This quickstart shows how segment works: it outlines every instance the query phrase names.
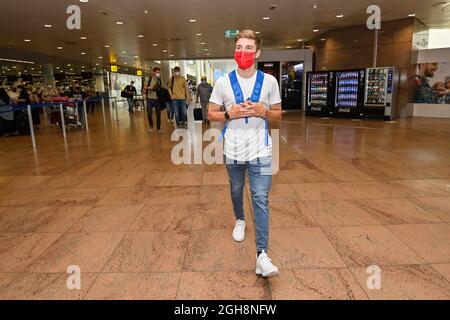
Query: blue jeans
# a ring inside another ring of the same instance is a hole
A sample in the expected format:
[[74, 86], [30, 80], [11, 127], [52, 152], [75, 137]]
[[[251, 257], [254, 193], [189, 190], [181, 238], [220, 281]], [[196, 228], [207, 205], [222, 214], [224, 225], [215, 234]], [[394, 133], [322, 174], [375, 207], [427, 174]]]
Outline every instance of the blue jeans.
[[174, 110], [172, 101], [170, 102], [165, 102], [166, 104], [168, 119], [171, 120], [174, 118]]
[[128, 109], [129, 113], [132, 113], [133, 111], [133, 98], [126, 98], [128, 103]]
[[268, 199], [272, 181], [272, 162], [271, 157], [262, 157], [252, 161], [242, 162], [237, 162], [231, 159], [225, 158], [229, 178], [231, 198], [233, 205], [233, 209], [236, 219], [245, 220], [243, 204], [243, 191], [245, 184], [245, 174], [248, 170], [250, 188], [255, 221], [256, 242], [256, 246], [258, 253], [263, 250], [267, 251], [268, 246], [269, 226], [269, 214]]
[[161, 111], [160, 104], [158, 99], [147, 99], [147, 106], [148, 118], [149, 126], [152, 130], [153, 128], [153, 108], [155, 108], [155, 111], [157, 119], [157, 130], [161, 130]]
[[173, 105], [174, 112], [177, 126], [181, 123], [179, 122], [185, 122], [187, 121], [187, 117], [186, 100], [184, 99], [176, 99], [172, 101]]

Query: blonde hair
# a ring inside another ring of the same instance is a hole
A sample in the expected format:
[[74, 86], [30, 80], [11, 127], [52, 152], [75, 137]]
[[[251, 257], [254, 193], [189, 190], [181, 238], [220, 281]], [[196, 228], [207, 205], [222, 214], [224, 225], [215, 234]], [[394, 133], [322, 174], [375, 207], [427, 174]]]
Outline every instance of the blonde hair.
[[246, 29], [247, 30], [242, 30], [237, 34], [235, 38], [235, 42], [237, 42], [239, 39], [244, 38], [254, 40], [256, 44], [256, 50], [257, 50], [261, 49], [262, 45], [262, 39], [259, 34], [252, 30]]

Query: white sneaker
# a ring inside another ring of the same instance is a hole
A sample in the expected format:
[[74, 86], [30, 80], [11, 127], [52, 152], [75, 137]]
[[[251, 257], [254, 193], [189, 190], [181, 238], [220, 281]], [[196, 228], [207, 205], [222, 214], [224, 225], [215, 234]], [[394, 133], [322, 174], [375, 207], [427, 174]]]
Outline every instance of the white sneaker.
[[244, 220], [237, 220], [234, 228], [232, 236], [234, 240], [238, 242], [242, 242], [245, 238], [245, 226], [246, 224]]
[[154, 132], [153, 131], [152, 127], [151, 129], [148, 130], [148, 133]]
[[263, 275], [261, 276], [266, 277], [277, 276], [279, 273], [279, 269], [275, 266], [272, 264], [272, 260], [268, 257], [266, 252], [262, 250], [262, 253], [257, 256], [256, 265], [256, 271], [255, 271], [257, 275]]
[[159, 135], [160, 134], [161, 134], [165, 133], [161, 130], [158, 130]]

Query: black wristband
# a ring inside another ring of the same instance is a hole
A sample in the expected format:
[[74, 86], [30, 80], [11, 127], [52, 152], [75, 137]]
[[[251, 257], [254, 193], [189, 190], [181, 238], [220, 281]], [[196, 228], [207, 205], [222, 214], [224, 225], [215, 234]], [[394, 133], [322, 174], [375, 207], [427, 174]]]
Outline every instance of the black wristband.
[[226, 120], [229, 120], [230, 118], [230, 117], [227, 111], [225, 111], [224, 115]]

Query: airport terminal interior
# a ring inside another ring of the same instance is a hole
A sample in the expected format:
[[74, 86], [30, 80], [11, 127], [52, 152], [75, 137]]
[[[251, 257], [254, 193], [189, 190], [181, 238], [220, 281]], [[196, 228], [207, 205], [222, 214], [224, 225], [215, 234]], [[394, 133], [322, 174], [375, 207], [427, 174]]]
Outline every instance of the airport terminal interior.
[[[450, 1], [377, 1], [379, 12], [367, 1], [317, 0], [183, 1], [57, 0], [2, 2], [1, 31], [0, 64], [0, 299], [102, 299], [187, 300], [208, 299], [291, 300], [450, 299]], [[207, 148], [202, 132], [223, 127], [223, 123], [208, 120], [203, 95], [205, 85], [214, 90], [219, 79], [227, 79], [237, 67], [234, 56], [236, 34], [248, 28], [263, 38], [261, 52], [254, 66], [277, 79], [283, 119], [270, 125], [274, 157], [279, 170], [274, 173], [268, 198], [269, 218], [268, 254], [280, 273], [270, 278], [255, 274], [255, 206], [248, 180], [244, 189], [244, 210], [247, 224], [245, 241], [235, 242], [232, 237], [235, 221], [226, 164], [193, 160], [196, 147]], [[154, 97], [162, 104], [160, 127], [156, 125], [157, 111], [152, 110], [154, 124], [149, 126], [147, 91], [156, 71], [168, 91], [182, 77], [186, 88], [186, 116], [175, 113], [171, 98]], [[191, 163], [174, 163], [173, 152], [186, 132], [193, 150]], [[68, 279], [74, 269], [81, 273], [80, 288], [70, 288]], [[132, 80], [136, 91], [127, 97]], [[380, 12], [379, 29], [375, 25]]]

